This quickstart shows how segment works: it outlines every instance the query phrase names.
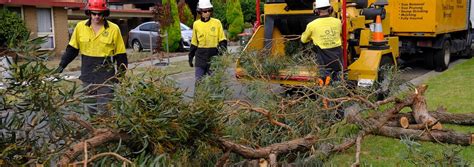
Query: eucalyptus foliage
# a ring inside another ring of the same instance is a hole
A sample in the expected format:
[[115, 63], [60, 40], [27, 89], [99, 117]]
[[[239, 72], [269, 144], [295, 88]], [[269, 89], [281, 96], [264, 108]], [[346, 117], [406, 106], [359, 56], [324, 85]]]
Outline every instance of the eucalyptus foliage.
[[[44, 42], [44, 37], [22, 42], [17, 47], [10, 50], [16, 52], [18, 56], [10, 61], [11, 67], [9, 70], [11, 74], [11, 78], [4, 78], [0, 81], [6, 84], [7, 88], [0, 91], [0, 112], [1, 110], [0, 123], [1, 134], [0, 149], [4, 151], [0, 155], [0, 159], [7, 163], [6, 164], [15, 166], [33, 160], [39, 163], [46, 162], [63, 149], [67, 147], [66, 143], [71, 142], [75, 136], [80, 134], [73, 125], [63, 119], [67, 112], [68, 107], [65, 106], [68, 100], [72, 99], [74, 95], [80, 93], [76, 91], [77, 85], [70, 81], [68, 87], [58, 86], [67, 82], [61, 80], [58, 76], [54, 74], [55, 69], [49, 69], [45, 64], [46, 58], [52, 54], [49, 52], [38, 52], [40, 44]], [[25, 63], [19, 63], [19, 58], [29, 60]], [[75, 106], [74, 101], [68, 105]]]
[[238, 61], [239, 62], [239, 66], [245, 70], [246, 74], [252, 77], [262, 78], [268, 78], [273, 75], [279, 75], [282, 70], [288, 70], [289, 72], [294, 74], [297, 73], [300, 68], [305, 68], [312, 71], [317, 75], [318, 63], [317, 65], [316, 60], [315, 53], [308, 47], [301, 47], [300, 42], [290, 41], [285, 43], [285, 55], [271, 55], [270, 50], [252, 50], [241, 54]]
[[422, 149], [422, 145], [419, 143], [413, 140], [409, 137], [405, 137], [399, 141], [405, 145], [406, 151], [404, 154], [399, 154], [400, 158], [404, 159], [408, 162], [414, 165], [419, 166], [472, 166], [471, 162], [462, 158], [461, 154], [462, 148], [458, 146], [445, 145], [443, 150], [441, 154], [438, 154], [432, 151], [426, 149]]
[[[294, 95], [284, 94], [286, 88], [271, 84], [262, 78], [240, 82], [236, 84], [232, 68], [237, 58], [230, 54], [214, 57], [211, 63], [212, 75], [207, 76], [197, 83], [193, 97], [187, 97], [174, 80], [158, 69], [153, 69], [140, 73], [130, 70], [127, 75], [119, 78], [120, 83], [113, 85], [114, 97], [108, 108], [114, 114], [110, 116], [89, 115], [84, 110], [85, 89], [78, 86], [72, 81], [65, 81], [51, 69], [44, 65], [46, 55], [37, 51], [41, 40], [31, 40], [13, 51], [29, 60], [24, 63], [13, 61], [11, 70], [14, 77], [6, 81], [9, 87], [1, 91], [0, 99], [1, 123], [0, 160], [9, 166], [17, 166], [32, 163], [48, 164], [53, 166], [59, 157], [72, 146], [96, 135], [83, 127], [67, 120], [67, 116], [73, 114], [78, 115], [96, 129], [104, 128], [128, 136], [118, 141], [112, 141], [88, 150], [88, 156], [106, 152], [113, 152], [119, 154], [133, 163], [142, 166], [214, 166], [226, 150], [220, 145], [219, 140], [227, 140], [256, 149], [310, 135], [318, 136], [319, 142], [314, 145], [315, 148], [323, 144], [338, 144], [358, 133], [362, 127], [349, 123], [339, 116], [343, 108], [357, 102], [352, 101], [344, 102], [337, 109], [335, 101], [328, 104], [334, 109], [324, 108], [322, 96], [329, 98], [347, 97], [351, 94], [363, 96], [374, 96], [371, 89], [348, 89], [347, 82], [341, 81], [323, 87], [319, 86], [298, 88]], [[242, 53], [239, 58], [242, 64], [252, 75], [261, 76], [272, 74], [291, 65], [315, 65], [312, 57], [305, 52], [279, 57], [274, 59], [258, 52]], [[279, 162], [300, 165], [319, 165], [325, 160], [324, 156], [310, 150], [295, 151], [277, 157]], [[123, 164], [120, 160], [110, 157], [102, 157], [90, 163], [96, 166], [117, 166]], [[244, 159], [236, 154], [230, 154], [229, 163], [238, 163]], [[84, 156], [72, 157], [74, 161], [81, 161]]]

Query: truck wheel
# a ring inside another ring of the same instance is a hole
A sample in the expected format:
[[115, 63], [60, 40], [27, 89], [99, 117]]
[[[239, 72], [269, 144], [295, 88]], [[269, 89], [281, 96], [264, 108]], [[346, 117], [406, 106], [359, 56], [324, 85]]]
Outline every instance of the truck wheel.
[[377, 79], [377, 89], [382, 91], [381, 92], [377, 94], [377, 100], [382, 100], [389, 96], [390, 92], [390, 86], [392, 81], [392, 77], [394, 73], [395, 68], [394, 67], [395, 63], [394, 63], [392, 55], [383, 55], [381, 60], [380, 61], [380, 62]]
[[472, 52], [471, 45], [472, 47], [472, 35], [473, 35], [471, 31], [471, 26], [469, 23], [469, 28], [467, 32], [468, 32], [467, 35], [467, 42], [465, 50], [461, 51], [464, 53], [461, 54], [463, 58], [469, 59], [473, 57]]
[[427, 48], [423, 50], [423, 60], [424, 66], [425, 68], [430, 70], [434, 69], [434, 63], [433, 48]]
[[450, 47], [450, 43], [447, 41], [445, 41], [443, 45], [442, 49], [440, 49], [436, 50], [434, 55], [435, 71], [439, 72], [443, 71], [447, 69], [449, 65], [451, 56]]

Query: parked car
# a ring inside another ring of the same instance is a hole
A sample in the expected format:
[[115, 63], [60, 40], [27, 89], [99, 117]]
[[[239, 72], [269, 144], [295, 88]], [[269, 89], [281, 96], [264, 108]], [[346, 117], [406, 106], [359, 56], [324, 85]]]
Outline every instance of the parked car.
[[[150, 49], [150, 46], [154, 47], [152, 48], [156, 48], [156, 42], [158, 34], [159, 28], [159, 23], [158, 23], [154, 21], [149, 21], [151, 22], [146, 22], [141, 24], [129, 32], [128, 41], [129, 46], [131, 46], [134, 51], [141, 51], [144, 49]], [[182, 23], [180, 23], [181, 31], [181, 39], [180, 43], [179, 50], [189, 50], [189, 49], [191, 45], [192, 29]], [[150, 41], [153, 43], [150, 45]], [[167, 46], [163, 46], [164, 49]], [[162, 39], [165, 40], [165, 38]], [[151, 39], [150, 38], [151, 35]]]

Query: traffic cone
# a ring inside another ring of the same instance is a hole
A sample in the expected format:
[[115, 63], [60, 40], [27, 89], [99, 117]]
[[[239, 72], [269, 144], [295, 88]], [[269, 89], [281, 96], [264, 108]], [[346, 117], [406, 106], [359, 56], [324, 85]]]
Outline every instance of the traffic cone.
[[382, 25], [382, 23], [380, 15], [377, 15], [376, 17], [376, 21], [374, 31], [372, 34], [373, 35], [372, 37], [372, 41], [370, 42], [377, 43], [384, 43], [387, 41], [384, 38], [383, 30]]

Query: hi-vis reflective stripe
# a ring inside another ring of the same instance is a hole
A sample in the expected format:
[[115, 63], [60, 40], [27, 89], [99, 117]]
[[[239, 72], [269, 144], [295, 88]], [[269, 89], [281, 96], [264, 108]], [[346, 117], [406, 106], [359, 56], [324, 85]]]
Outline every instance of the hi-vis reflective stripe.
[[384, 41], [384, 37], [383, 30], [382, 26], [381, 19], [380, 15], [377, 15], [376, 19], [375, 28], [374, 27], [375, 31], [373, 32], [373, 36], [372, 41], [375, 42], [380, 42]]
[[382, 26], [380, 23], [376, 23], [375, 26], [375, 32], [382, 32], [383, 31]]

